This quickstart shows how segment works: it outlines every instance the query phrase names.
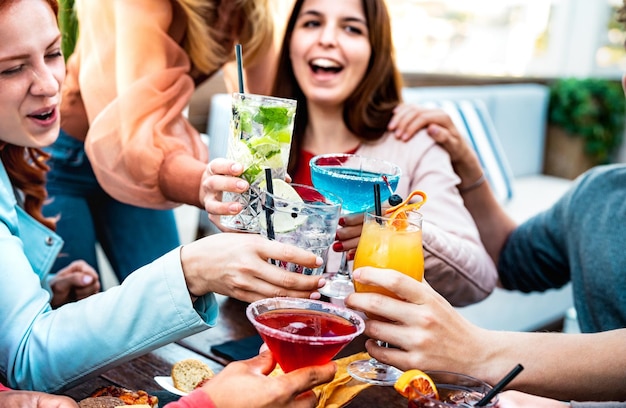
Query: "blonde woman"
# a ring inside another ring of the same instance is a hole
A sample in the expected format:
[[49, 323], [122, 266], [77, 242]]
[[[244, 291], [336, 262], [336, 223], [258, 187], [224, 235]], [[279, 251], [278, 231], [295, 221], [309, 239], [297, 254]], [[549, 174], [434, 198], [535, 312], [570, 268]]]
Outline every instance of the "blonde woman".
[[[57, 227], [66, 243], [54, 269], [60, 269], [76, 259], [84, 259], [93, 266], [97, 266], [95, 244], [100, 242], [120, 282], [132, 271], [178, 245], [179, 241], [172, 208], [181, 202], [203, 208], [200, 185], [209, 155], [197, 132], [182, 114], [196, 88], [226, 65], [233, 64], [235, 43], [243, 44], [246, 91], [267, 94], [272, 83], [275, 61], [273, 20], [268, 0], [140, 0], [106, 1], [77, 0], [75, 4], [79, 27], [78, 40], [75, 51], [68, 61], [67, 76], [63, 89], [61, 133], [58, 140], [48, 151], [51, 155], [48, 189], [51, 200], [44, 209], [45, 216], [60, 216]], [[229, 90], [237, 90], [236, 69], [225, 69], [224, 79]]]

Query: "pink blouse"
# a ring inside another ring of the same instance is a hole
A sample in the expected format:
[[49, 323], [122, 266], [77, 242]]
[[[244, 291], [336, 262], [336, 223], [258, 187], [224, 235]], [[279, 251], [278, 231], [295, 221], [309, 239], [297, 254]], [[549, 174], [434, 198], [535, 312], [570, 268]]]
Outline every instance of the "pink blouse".
[[75, 52], [68, 62], [68, 72], [63, 91], [62, 126], [70, 135], [85, 141], [85, 148], [99, 183], [112, 197], [130, 204], [155, 208], [170, 208], [182, 202], [200, 206], [199, 190], [200, 181], [208, 159], [208, 151], [197, 132], [182, 114], [195, 88], [194, 82], [190, 75], [190, 61], [185, 51], [169, 33], [178, 32], [185, 20], [179, 9], [174, 7], [171, 0], [89, 1], [77, 3], [77, 15], [80, 25], [79, 39]]

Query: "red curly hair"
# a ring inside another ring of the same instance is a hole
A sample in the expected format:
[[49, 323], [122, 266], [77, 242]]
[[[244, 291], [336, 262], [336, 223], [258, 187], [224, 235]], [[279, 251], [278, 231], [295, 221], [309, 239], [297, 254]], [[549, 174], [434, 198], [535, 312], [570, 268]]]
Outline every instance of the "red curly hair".
[[[46, 178], [46, 174], [49, 168], [44, 161], [49, 157], [48, 154], [39, 149], [33, 148], [28, 148], [6, 143], [0, 143], [0, 159], [4, 165], [13, 186], [21, 191], [24, 195], [24, 210], [39, 222], [53, 230], [57, 227], [55, 218], [47, 218], [42, 215], [42, 207], [47, 197], [47, 192], [45, 186]], [[58, 2], [55, 0], [45, 0], [50, 6], [56, 16], [58, 12]], [[20, 0], [4, 0], [0, 2], [0, 9]]]

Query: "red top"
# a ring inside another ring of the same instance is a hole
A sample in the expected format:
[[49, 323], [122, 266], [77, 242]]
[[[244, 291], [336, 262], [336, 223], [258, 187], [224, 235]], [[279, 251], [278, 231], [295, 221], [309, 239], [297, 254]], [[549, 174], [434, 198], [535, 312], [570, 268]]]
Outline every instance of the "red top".
[[[312, 153], [301, 148], [300, 153], [300, 159], [296, 168], [294, 174], [290, 174], [293, 183], [302, 184], [310, 186], [313, 186], [311, 178], [311, 175], [309, 163], [310, 161], [315, 155]], [[358, 149], [357, 147], [348, 151], [344, 153], [348, 154], [354, 154]]]
[[6, 391], [11, 390], [11, 389], [5, 386], [1, 383], [0, 384], [0, 392], [2, 391]]

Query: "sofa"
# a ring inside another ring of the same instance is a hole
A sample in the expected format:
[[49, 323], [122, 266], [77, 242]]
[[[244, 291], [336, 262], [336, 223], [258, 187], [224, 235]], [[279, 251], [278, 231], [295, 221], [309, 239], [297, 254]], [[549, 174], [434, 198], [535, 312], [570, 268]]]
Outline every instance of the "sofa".
[[[421, 87], [402, 89], [405, 102], [439, 107], [450, 113], [457, 126], [471, 140], [478, 152], [489, 180], [500, 201], [512, 218], [520, 222], [548, 207], [560, 197], [570, 185], [571, 181], [542, 174], [549, 91], [545, 85], [525, 83], [489, 85]], [[542, 293], [527, 294], [496, 289], [489, 297], [479, 303], [457, 309], [467, 318], [480, 326], [491, 329], [528, 331], [539, 330], [558, 324], [572, 306], [571, 286], [567, 285], [563, 288]], [[217, 94], [212, 97], [207, 128], [211, 157], [224, 157], [226, 152], [226, 138], [230, 113], [230, 95]]]
[[[487, 163], [486, 172], [497, 173], [491, 178], [502, 179], [498, 197], [510, 216], [519, 223], [548, 207], [558, 199], [570, 185], [572, 181], [542, 174], [549, 98], [549, 89], [542, 84], [521, 83], [515, 84], [405, 88], [402, 93], [405, 102], [437, 106], [449, 112], [460, 129], [469, 128], [468, 133], [485, 137], [488, 141], [483, 143], [484, 153], [498, 157], [490, 167], [485, 159], [483, 166]], [[464, 316], [483, 327], [493, 329], [531, 331], [553, 326], [561, 320], [572, 306], [571, 286], [567, 285], [562, 289], [539, 293], [526, 294], [497, 289], [485, 300], [476, 304], [458, 309]], [[472, 123], [472, 114], [481, 118]]]

